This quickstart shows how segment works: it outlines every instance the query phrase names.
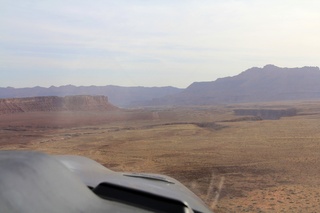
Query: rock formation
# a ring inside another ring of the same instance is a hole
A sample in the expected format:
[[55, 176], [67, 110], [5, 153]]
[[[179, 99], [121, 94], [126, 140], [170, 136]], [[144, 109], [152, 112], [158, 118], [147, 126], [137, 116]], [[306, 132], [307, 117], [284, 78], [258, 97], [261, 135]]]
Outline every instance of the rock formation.
[[235, 115], [241, 116], [245, 116], [249, 115], [261, 118], [261, 119], [272, 120], [276, 120], [282, 118], [280, 117], [294, 116], [297, 114], [297, 110], [292, 108], [290, 109], [235, 109], [234, 111]]
[[25, 112], [32, 112], [43, 111], [47, 112], [52, 111], [106, 111], [119, 109], [108, 102], [108, 98], [105, 96], [94, 96], [80, 95], [78, 96], [68, 96], [64, 97], [50, 96], [40, 97], [20, 98], [4, 99], [0, 99], [0, 114], [18, 113]]

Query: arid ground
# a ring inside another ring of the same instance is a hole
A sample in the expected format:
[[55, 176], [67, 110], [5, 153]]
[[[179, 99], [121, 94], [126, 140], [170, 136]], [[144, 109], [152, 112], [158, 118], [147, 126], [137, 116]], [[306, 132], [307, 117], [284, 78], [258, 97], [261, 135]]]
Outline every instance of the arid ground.
[[[55, 112], [23, 113], [0, 115], [0, 141], [1, 149], [37, 150], [51, 154], [70, 154], [87, 156], [116, 171], [129, 171], [158, 173], [172, 176], [183, 183], [204, 200], [216, 212], [320, 212], [320, 102], [304, 102], [294, 102], [278, 103], [176, 108], [154, 108], [108, 112]], [[233, 110], [240, 108], [297, 108], [298, 115], [290, 117], [283, 117], [278, 120], [261, 120], [246, 116], [235, 116]]]

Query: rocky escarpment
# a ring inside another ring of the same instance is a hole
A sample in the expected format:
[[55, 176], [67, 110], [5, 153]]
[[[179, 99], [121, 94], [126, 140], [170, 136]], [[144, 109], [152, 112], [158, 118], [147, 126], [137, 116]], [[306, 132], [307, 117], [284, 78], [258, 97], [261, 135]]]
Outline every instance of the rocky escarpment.
[[235, 109], [234, 111], [235, 115], [242, 116], [247, 116], [249, 115], [254, 116], [258, 118], [269, 120], [276, 120], [281, 118], [282, 117], [294, 116], [297, 114], [297, 110], [293, 108], [289, 109]]
[[48, 111], [99, 111], [112, 110], [119, 109], [108, 102], [108, 98], [105, 96], [91, 96], [81, 95], [79, 96], [74, 96], [58, 97], [54, 96], [38, 97], [22, 98], [4, 99], [0, 99], [0, 114], [5, 114], [27, 112]]

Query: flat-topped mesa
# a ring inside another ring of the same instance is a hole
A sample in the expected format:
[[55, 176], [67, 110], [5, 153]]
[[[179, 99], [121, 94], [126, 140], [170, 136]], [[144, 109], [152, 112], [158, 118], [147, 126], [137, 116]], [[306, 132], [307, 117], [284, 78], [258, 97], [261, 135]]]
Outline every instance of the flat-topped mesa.
[[50, 96], [37, 97], [23, 98], [0, 99], [0, 114], [4, 114], [24, 112], [35, 112], [40, 111], [44, 112], [57, 111], [107, 111], [119, 109], [108, 102], [108, 98], [105, 96], [98, 96], [80, 95], [77, 96], [68, 96], [64, 97]]

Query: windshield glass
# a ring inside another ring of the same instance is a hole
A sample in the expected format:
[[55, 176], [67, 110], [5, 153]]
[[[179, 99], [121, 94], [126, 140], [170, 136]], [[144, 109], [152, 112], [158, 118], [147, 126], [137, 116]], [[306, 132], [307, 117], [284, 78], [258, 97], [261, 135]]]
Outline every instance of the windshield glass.
[[247, 0], [231, 1], [143, 1], [139, 0], [101, 1], [42, 1], [2, 0], [0, 10], [0, 150], [32, 150], [54, 155], [79, 155], [93, 159], [109, 169], [119, 172], [152, 173], [166, 175], [178, 180], [203, 200], [210, 209], [219, 212], [319, 212], [319, 179], [320, 137], [319, 133], [320, 99], [319, 40], [320, 34], [319, 1], [257, 1]]

